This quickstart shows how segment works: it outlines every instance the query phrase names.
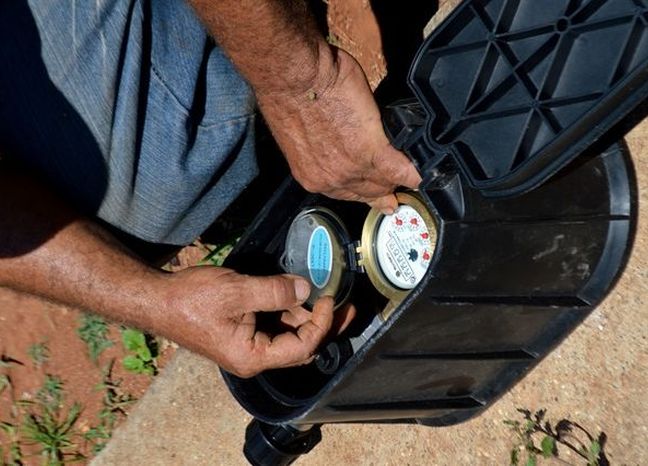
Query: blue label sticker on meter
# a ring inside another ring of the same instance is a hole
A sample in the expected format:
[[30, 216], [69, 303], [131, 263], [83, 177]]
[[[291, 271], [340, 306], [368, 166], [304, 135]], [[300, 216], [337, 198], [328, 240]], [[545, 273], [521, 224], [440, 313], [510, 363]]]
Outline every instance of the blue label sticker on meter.
[[315, 229], [311, 235], [308, 246], [308, 264], [309, 274], [312, 282], [317, 288], [322, 289], [328, 284], [331, 275], [332, 265], [332, 259], [333, 253], [330, 235], [324, 226], [320, 226]]

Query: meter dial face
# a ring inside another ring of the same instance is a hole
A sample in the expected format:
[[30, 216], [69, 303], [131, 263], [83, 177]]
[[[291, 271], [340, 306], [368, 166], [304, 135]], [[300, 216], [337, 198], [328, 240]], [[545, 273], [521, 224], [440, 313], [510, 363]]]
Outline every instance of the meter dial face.
[[395, 286], [401, 289], [408, 290], [413, 289], [422, 279], [430, 264], [434, 247], [430, 232], [422, 216], [412, 207], [408, 205], [401, 205], [393, 214], [384, 216], [380, 222], [375, 239], [375, 253], [380, 268], [385, 277]]
[[290, 225], [287, 235], [283, 254], [280, 260], [281, 266], [288, 273], [299, 275], [307, 279], [311, 285], [311, 293], [306, 302], [307, 307], [312, 307], [318, 298], [322, 296], [333, 296], [337, 306], [344, 302], [350, 290], [353, 280], [353, 275], [348, 267], [346, 249], [345, 245], [349, 243], [348, 234], [341, 220], [332, 212], [327, 209], [318, 207], [307, 209], [300, 212]]
[[[365, 270], [371, 282], [380, 293], [397, 305], [422, 281], [433, 261], [437, 238], [436, 222], [425, 203], [416, 193], [398, 192], [396, 196], [400, 206], [390, 215], [385, 215], [376, 209], [371, 209], [363, 226], [361, 243], [357, 248], [360, 258], [359, 263]], [[392, 306], [391, 311], [384, 313], [382, 317], [387, 318], [396, 306]]]

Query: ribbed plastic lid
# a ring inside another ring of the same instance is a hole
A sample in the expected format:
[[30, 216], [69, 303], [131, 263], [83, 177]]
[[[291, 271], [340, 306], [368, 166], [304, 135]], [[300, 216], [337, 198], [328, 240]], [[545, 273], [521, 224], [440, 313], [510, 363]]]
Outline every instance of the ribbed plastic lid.
[[581, 153], [648, 96], [648, 0], [466, 0], [436, 30], [425, 42], [414, 61], [410, 74], [410, 85], [426, 110], [427, 116], [424, 138], [432, 157], [452, 157], [473, 186], [492, 196], [516, 195], [537, 186]]

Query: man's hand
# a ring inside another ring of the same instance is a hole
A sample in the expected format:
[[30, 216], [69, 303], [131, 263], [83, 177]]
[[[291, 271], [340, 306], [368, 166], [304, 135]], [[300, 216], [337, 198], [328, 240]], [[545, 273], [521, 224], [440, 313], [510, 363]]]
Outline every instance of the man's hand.
[[[321, 298], [310, 313], [300, 306], [310, 293], [310, 286], [304, 279], [290, 275], [280, 275], [268, 277], [255, 277], [238, 274], [229, 269], [210, 267], [195, 267], [168, 276], [167, 296], [169, 321], [159, 323], [159, 332], [187, 348], [211, 358], [226, 370], [242, 377], [251, 377], [266, 369], [303, 365], [311, 361], [317, 348], [331, 330], [339, 334], [348, 324], [356, 312], [351, 305], [333, 313], [333, 299]], [[257, 312], [268, 312], [281, 311], [281, 322], [285, 328], [283, 333], [272, 335], [259, 330], [257, 326]]]
[[363, 201], [387, 211], [398, 206], [392, 191], [399, 185], [416, 188], [421, 179], [407, 157], [391, 147], [383, 131], [380, 115], [362, 69], [350, 55], [329, 45], [320, 34], [304, 0], [190, 0], [198, 14], [256, 92], [262, 112], [287, 158], [295, 177], [306, 189], [340, 199]]
[[[109, 319], [163, 336], [212, 359], [231, 372], [248, 377], [266, 369], [308, 363], [318, 346], [329, 333], [342, 332], [356, 312], [351, 305], [333, 312], [332, 298], [325, 298], [317, 302], [312, 313], [299, 306], [309, 296], [310, 286], [305, 279], [290, 275], [254, 277], [237, 274], [230, 269], [202, 266], [171, 274], [149, 267], [140, 261], [99, 225], [80, 217], [41, 184], [18, 171], [0, 169], [0, 285], [39, 295], [57, 302], [93, 311]], [[264, 333], [258, 328], [255, 312], [281, 311], [279, 335]]]
[[311, 88], [297, 94], [287, 92], [257, 93], [260, 107], [288, 161], [294, 176], [305, 189], [339, 199], [367, 202], [373, 206], [385, 210], [394, 210], [398, 205], [392, 191], [398, 186], [416, 188], [420, 182], [420, 176], [406, 156], [393, 148], [389, 143], [382, 127], [380, 115], [364, 73], [355, 59], [341, 49], [332, 55], [332, 49], [325, 45], [320, 61], [320, 75]]

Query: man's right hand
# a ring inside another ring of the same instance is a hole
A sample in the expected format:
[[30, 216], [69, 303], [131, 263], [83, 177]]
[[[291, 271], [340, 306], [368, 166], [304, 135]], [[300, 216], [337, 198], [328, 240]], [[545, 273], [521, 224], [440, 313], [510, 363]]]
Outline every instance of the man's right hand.
[[292, 174], [307, 191], [321, 193], [336, 199], [366, 202], [379, 209], [391, 211], [397, 207], [397, 200], [393, 194], [395, 187], [402, 186], [415, 189], [422, 179], [411, 161], [403, 154], [390, 145], [383, 128], [379, 111], [363, 71], [357, 61], [345, 51], [322, 44], [320, 48], [319, 74], [308, 89], [304, 89], [301, 93], [276, 91], [269, 94], [257, 93], [260, 107], [291, 168]]
[[[212, 267], [195, 267], [167, 276], [166, 284], [167, 319], [163, 319], [157, 331], [187, 348], [204, 355], [215, 361], [224, 369], [241, 377], [251, 377], [267, 369], [302, 365], [311, 361], [317, 348], [331, 331], [340, 333], [348, 324], [356, 311], [349, 305], [335, 312], [334, 316], [332, 298], [322, 298], [316, 303], [311, 313], [300, 306], [309, 295], [310, 287], [305, 279], [291, 275], [280, 275], [264, 277], [241, 275], [229, 269]], [[286, 328], [285, 332], [274, 335], [260, 331], [257, 327], [256, 312], [282, 311], [281, 321]]]

